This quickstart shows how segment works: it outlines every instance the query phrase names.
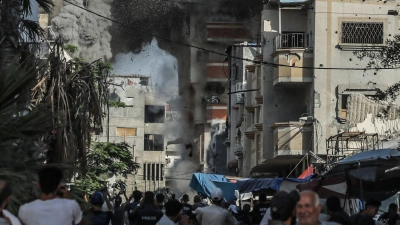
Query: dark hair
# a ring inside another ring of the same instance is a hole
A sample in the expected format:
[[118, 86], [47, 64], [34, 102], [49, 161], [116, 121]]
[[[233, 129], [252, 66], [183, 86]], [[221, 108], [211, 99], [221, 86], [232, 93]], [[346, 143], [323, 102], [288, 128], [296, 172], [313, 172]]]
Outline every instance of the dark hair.
[[265, 193], [260, 193], [259, 196], [259, 200], [260, 202], [264, 202], [267, 201], [267, 197]]
[[248, 212], [250, 212], [250, 205], [249, 204], [245, 204], [243, 207], [243, 211]]
[[153, 192], [148, 191], [144, 193], [143, 205], [154, 205], [154, 198], [155, 196]]
[[397, 212], [398, 208], [397, 204], [393, 203], [392, 202], [389, 206], [389, 207], [388, 211], [391, 212]]
[[183, 207], [183, 206], [178, 200], [172, 199], [165, 204], [165, 206], [166, 212], [164, 213], [168, 216], [172, 216], [170, 217], [176, 216], [180, 213]]
[[367, 201], [365, 205], [365, 208], [372, 207], [380, 208], [379, 207], [381, 206], [381, 202], [374, 199], [371, 199]]
[[136, 189], [133, 193], [133, 197], [135, 201], [140, 201], [142, 197], [142, 192], [141, 192], [137, 190]]
[[7, 198], [11, 195], [12, 191], [10, 183], [6, 180], [1, 179], [0, 182], [0, 206], [2, 205]]
[[189, 196], [186, 194], [185, 193], [182, 197], [182, 201], [187, 202], [189, 201]]
[[201, 197], [199, 195], [195, 195], [194, 197], [194, 201], [193, 199], [194, 203], [197, 203], [201, 202]]
[[300, 199], [300, 194], [296, 191], [292, 191], [288, 193], [284, 191], [278, 191], [273, 197], [270, 204], [271, 214], [271, 218], [274, 220], [286, 221], [290, 218], [293, 211], [294, 210], [297, 203]]
[[58, 190], [57, 189], [57, 188], [61, 181], [63, 176], [61, 170], [57, 168], [53, 167], [44, 167], [44, 168], [40, 170], [38, 174], [39, 178], [39, 182], [41, 191], [45, 194], [48, 194], [53, 193]]
[[164, 202], [165, 196], [162, 194], [160, 193], [156, 195], [156, 201], [159, 203]]
[[326, 202], [326, 206], [328, 209], [329, 210], [334, 212], [339, 211], [341, 210], [341, 206], [340, 199], [337, 197], [335, 196], [331, 196], [327, 198]]

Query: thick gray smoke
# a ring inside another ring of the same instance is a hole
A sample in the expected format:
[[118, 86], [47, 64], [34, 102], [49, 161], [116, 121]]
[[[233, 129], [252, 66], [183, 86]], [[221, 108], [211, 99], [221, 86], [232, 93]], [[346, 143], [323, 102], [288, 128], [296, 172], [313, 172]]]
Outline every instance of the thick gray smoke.
[[[63, 38], [66, 43], [72, 44], [78, 46], [79, 52], [77, 56], [85, 59], [88, 61], [93, 61], [102, 58], [107, 61], [112, 58], [111, 46], [110, 43], [112, 38], [108, 30], [112, 23], [108, 21], [74, 6], [66, 2], [59, 14], [51, 20], [52, 26], [55, 32]], [[105, 0], [85, 1], [85, 5], [83, 0], [70, 0], [71, 2], [109, 18], [111, 17], [111, 7], [109, 3], [110, 1]]]

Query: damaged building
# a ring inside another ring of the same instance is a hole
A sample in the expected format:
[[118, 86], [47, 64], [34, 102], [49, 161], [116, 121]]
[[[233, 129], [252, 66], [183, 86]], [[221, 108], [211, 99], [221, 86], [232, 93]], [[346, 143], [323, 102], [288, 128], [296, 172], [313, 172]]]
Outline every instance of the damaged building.
[[[238, 168], [237, 173], [242, 176], [277, 176], [281, 177], [298, 176], [313, 162], [327, 163], [351, 155], [356, 152], [388, 147], [397, 147], [398, 143], [399, 109], [395, 104], [377, 100], [378, 94], [399, 81], [398, 69], [386, 70], [363, 69], [368, 67], [369, 59], [360, 60], [355, 53], [359, 51], [373, 51], [384, 45], [386, 40], [399, 32], [398, 1], [378, 1], [274, 0], [264, 1], [261, 23], [262, 36], [260, 53], [252, 46], [234, 46], [229, 53], [231, 57], [230, 67], [231, 93], [235, 93], [228, 104], [228, 115], [229, 135], [227, 141], [229, 159], [237, 159]], [[253, 63], [235, 58], [249, 58]]]
[[[179, 117], [178, 113], [172, 111], [166, 101], [162, 97], [162, 89], [152, 84], [150, 76], [134, 74], [132, 75], [116, 75], [110, 76], [110, 103], [109, 114], [105, 119], [103, 128], [104, 132], [93, 137], [96, 141], [107, 142], [126, 142], [131, 148], [134, 160], [140, 167], [135, 174], [128, 175], [128, 178], [124, 181], [127, 185], [126, 189], [130, 192], [134, 190], [151, 191], [155, 191], [162, 190], [166, 185], [166, 177], [170, 166], [169, 161], [166, 161], [167, 156], [166, 147], [166, 140], [173, 138], [168, 130], [175, 126]], [[169, 148], [169, 154], [173, 154], [175, 149]], [[111, 183], [115, 180], [120, 179], [119, 177], [113, 177]]]

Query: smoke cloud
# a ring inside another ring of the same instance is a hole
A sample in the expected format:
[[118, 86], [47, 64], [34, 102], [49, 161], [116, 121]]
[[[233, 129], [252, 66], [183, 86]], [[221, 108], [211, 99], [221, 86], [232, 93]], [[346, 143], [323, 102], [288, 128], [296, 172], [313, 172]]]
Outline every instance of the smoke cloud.
[[[99, 17], [74, 6], [66, 2], [63, 8], [61, 8], [60, 13], [51, 20], [52, 25], [56, 34], [60, 35], [66, 43], [72, 44], [78, 46], [79, 50], [78, 56], [89, 61], [93, 61], [102, 58], [106, 60], [112, 59], [111, 44], [112, 37], [108, 30], [112, 23], [108, 20]], [[85, 5], [83, 0], [71, 0], [73, 3], [110, 18], [111, 16], [111, 6], [106, 0], [90, 1], [85, 1]]]

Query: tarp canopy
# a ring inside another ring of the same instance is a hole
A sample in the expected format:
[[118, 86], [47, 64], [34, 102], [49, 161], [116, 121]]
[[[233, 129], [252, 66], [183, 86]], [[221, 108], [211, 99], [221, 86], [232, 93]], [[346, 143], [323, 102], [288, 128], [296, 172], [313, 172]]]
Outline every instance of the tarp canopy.
[[[305, 179], [287, 178], [288, 179], [280, 178], [254, 178], [242, 179], [237, 181], [237, 187], [240, 193], [253, 192], [269, 190], [276, 191], [280, 190], [281, 185], [283, 181], [290, 183], [301, 183], [308, 182], [310, 178], [309, 177]], [[287, 183], [285, 186], [285, 190], [288, 189], [289, 185]], [[293, 187], [296, 185], [290, 185]]]
[[[234, 192], [236, 190], [232, 188], [234, 184], [236, 188], [236, 184], [228, 181], [225, 176], [216, 174], [212, 174], [194, 173], [191, 180], [189, 184], [189, 186], [197, 192], [209, 197], [211, 193], [218, 184], [221, 189], [222, 189], [224, 194], [224, 197], [228, 202], [230, 198], [232, 200], [235, 198]], [[229, 184], [233, 184], [233, 185], [229, 185]], [[233, 199], [232, 198], [233, 195]]]
[[372, 198], [381, 201], [386, 199], [400, 190], [399, 182], [400, 184], [400, 174], [397, 172], [385, 172], [388, 170], [399, 165], [400, 161], [400, 152], [395, 149], [383, 149], [358, 153], [352, 156], [333, 164], [333, 168], [317, 179], [305, 184], [298, 185], [298, 190], [311, 190], [315, 191], [323, 198], [334, 195], [340, 198], [347, 196], [351, 198], [357, 198], [365, 200]]

